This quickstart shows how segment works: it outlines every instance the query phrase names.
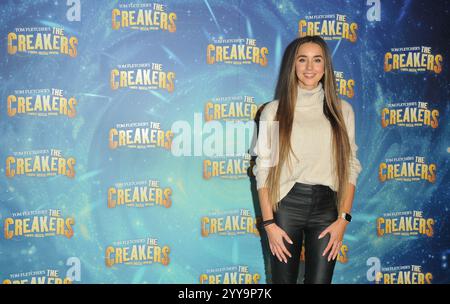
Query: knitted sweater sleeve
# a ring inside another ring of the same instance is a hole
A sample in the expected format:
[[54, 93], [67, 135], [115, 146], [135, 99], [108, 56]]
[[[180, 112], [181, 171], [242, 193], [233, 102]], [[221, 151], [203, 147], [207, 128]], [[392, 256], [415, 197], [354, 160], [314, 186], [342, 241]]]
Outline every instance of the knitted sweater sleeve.
[[357, 157], [357, 153], [358, 147], [356, 144], [355, 123], [355, 115], [352, 106], [348, 103], [343, 101], [343, 107], [345, 103], [346, 109], [346, 126], [349, 138], [351, 150], [350, 163], [349, 182], [356, 186], [357, 179], [362, 169], [360, 162]]
[[255, 176], [258, 190], [264, 187], [271, 167], [273, 167], [278, 159], [278, 122], [274, 120], [276, 112], [274, 108], [274, 104], [273, 102], [266, 105], [261, 113], [259, 124], [259, 127], [257, 139], [254, 149], [256, 156], [255, 164], [252, 169]]

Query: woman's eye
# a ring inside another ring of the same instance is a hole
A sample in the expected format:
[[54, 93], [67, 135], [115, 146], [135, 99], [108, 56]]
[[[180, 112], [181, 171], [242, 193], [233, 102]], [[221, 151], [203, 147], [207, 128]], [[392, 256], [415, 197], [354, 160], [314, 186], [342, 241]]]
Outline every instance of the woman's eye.
[[[323, 60], [320, 59], [315, 59], [314, 62], [319, 63]], [[299, 62], [304, 62], [307, 60], [303, 59], [299, 59]]]

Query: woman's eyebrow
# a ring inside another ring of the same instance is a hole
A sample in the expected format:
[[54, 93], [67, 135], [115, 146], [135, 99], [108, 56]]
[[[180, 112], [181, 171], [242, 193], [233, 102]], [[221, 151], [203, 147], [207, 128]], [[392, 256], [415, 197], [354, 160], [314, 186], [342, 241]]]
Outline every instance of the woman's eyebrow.
[[[314, 55], [313, 58], [320, 57], [322, 58], [324, 56], [320, 55]], [[303, 57], [307, 57], [309, 56], [303, 55], [298, 55], [297, 58]]]

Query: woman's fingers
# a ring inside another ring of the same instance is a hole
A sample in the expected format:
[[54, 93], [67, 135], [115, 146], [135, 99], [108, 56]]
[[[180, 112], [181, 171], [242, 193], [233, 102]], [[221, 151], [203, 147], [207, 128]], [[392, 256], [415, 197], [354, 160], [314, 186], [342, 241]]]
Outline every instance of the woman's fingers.
[[292, 256], [288, 250], [285, 245], [284, 241], [285, 239], [287, 243], [293, 244], [293, 242], [289, 237], [286, 232], [281, 229], [277, 230], [273, 233], [271, 239], [269, 236], [270, 242], [269, 240], [271, 250], [273, 255], [276, 255], [280, 262], [284, 262], [287, 263], [287, 257], [292, 257]]
[[332, 257], [332, 255], [333, 255], [337, 245], [337, 243], [335, 240], [333, 243], [332, 249], [331, 249], [329, 254], [328, 257], [328, 261], [330, 261]]
[[333, 259], [334, 261], [337, 257], [340, 249], [339, 250], [339, 246], [338, 246], [334, 255]]
[[331, 238], [330, 239], [327, 246], [324, 251], [322, 255], [323, 256], [327, 255], [326, 254], [330, 249], [333, 246], [334, 240], [335, 239]]
[[337, 242], [336, 247], [333, 253], [332, 259], [335, 260], [339, 250], [340, 249], [339, 242]]
[[280, 262], [283, 262], [285, 258], [284, 257], [282, 253], [280, 248], [278, 246], [274, 247], [276, 248], [276, 252], [277, 258], [278, 258]]
[[274, 250], [272, 245], [269, 241], [269, 244], [272, 255], [274, 255]]
[[282, 259], [278, 253], [277, 251], [276, 255], [279, 261], [282, 262]]
[[318, 238], [319, 239], [323, 238], [329, 231], [329, 230], [327, 227], [325, 230], [321, 232]]
[[293, 244], [293, 242], [289, 237], [286, 232], [283, 232], [282, 236], [288, 243]]
[[275, 255], [281, 262], [280, 257], [280, 256], [278, 252], [276, 244], [271, 244], [273, 251], [273, 255]]
[[333, 259], [336, 259], [338, 255], [342, 245], [342, 241], [339, 241], [337, 245], [337, 246]]
[[[281, 235], [282, 237], [278, 245], [281, 249], [281, 251], [287, 255], [287, 256], [292, 257], [292, 256], [286, 247], [284, 243], [283, 237], [288, 243], [293, 244], [292, 240], [289, 238], [287, 234], [283, 231]], [[286, 258], [285, 261], [286, 262], [287, 262]], [[284, 254], [283, 255], [284, 257]]]
[[282, 252], [284, 252], [287, 256], [292, 257], [290, 253], [287, 249], [283, 243], [282, 245], [280, 245]]
[[287, 259], [282, 246], [278, 245], [278, 251], [281, 257], [283, 262], [287, 263]]
[[282, 262], [287, 262], [287, 259], [283, 251], [283, 248], [279, 245], [275, 243], [273, 246], [277, 256], [281, 263]]
[[326, 230], [322, 232], [321, 233], [318, 238], [319, 239], [323, 238], [326, 234], [328, 232]]
[[328, 257], [328, 261], [330, 261], [333, 257], [336, 251], [338, 246], [338, 242], [336, 241], [334, 241], [333, 244], [332, 250], [331, 250], [329, 255]]

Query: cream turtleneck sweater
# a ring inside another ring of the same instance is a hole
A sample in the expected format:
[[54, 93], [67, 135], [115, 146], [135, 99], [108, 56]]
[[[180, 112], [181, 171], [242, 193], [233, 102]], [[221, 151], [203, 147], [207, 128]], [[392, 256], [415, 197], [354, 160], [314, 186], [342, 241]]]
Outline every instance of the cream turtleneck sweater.
[[[278, 201], [285, 197], [296, 182], [308, 184], [318, 184], [327, 185], [335, 191], [337, 190], [337, 183], [333, 169], [334, 159], [332, 155], [332, 134], [331, 125], [323, 113], [324, 91], [320, 81], [316, 88], [309, 90], [298, 87], [298, 91], [291, 137], [291, 146], [298, 160], [291, 153], [292, 171], [289, 170], [287, 164], [282, 165], [280, 180], [280, 194]], [[355, 142], [355, 125], [354, 114], [351, 104], [341, 99], [342, 111], [349, 137], [352, 154], [350, 158], [350, 165], [349, 182], [356, 186], [356, 180], [362, 169], [356, 153], [358, 148]], [[258, 149], [259, 138], [253, 151], [257, 156], [253, 170], [257, 183], [257, 189], [262, 188], [270, 170], [271, 157], [269, 151], [262, 149]], [[268, 103], [261, 112], [259, 136], [264, 132], [270, 133], [261, 122], [270, 122], [274, 120], [278, 105], [278, 99]]]

